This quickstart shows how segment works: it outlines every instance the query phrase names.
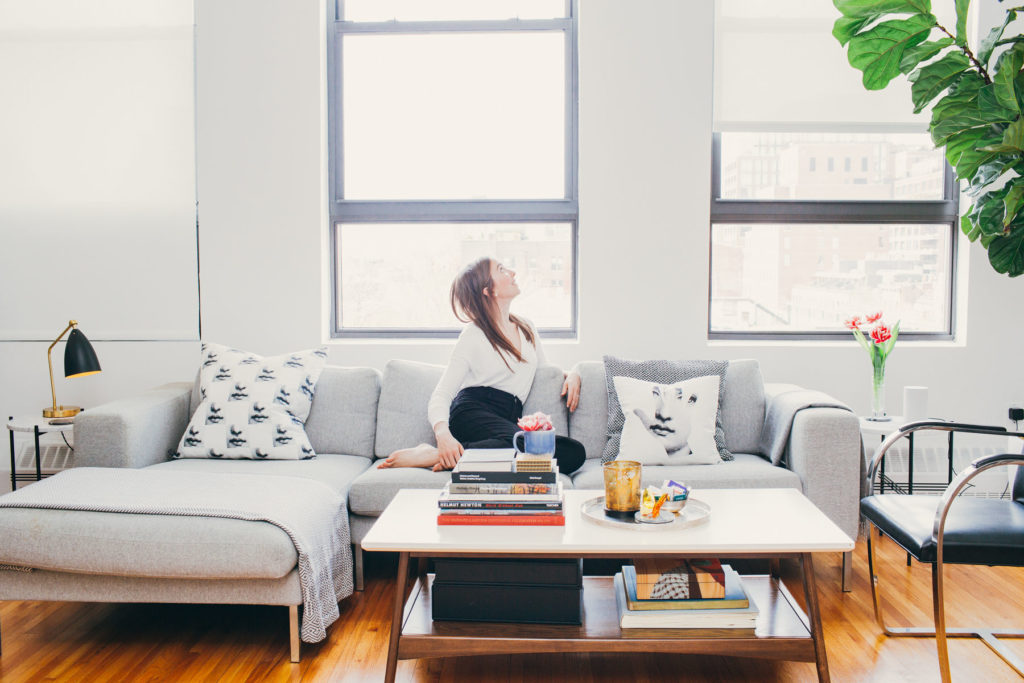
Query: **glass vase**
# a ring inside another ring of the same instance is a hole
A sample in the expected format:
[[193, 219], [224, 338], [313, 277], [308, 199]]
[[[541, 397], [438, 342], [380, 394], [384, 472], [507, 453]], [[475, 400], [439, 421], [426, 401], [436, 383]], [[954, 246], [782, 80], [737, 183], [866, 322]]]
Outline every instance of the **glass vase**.
[[885, 370], [884, 363], [873, 362], [873, 368], [872, 391], [872, 411], [870, 419], [874, 421], [884, 421], [892, 419], [885, 414]]

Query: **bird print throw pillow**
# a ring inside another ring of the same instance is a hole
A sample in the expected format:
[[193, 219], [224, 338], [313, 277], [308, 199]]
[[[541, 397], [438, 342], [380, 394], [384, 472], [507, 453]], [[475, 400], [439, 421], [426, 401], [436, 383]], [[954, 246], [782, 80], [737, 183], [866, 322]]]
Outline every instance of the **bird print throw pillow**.
[[303, 427], [310, 411], [316, 383], [326, 363], [326, 347], [277, 356], [263, 357], [218, 344], [204, 343], [202, 347], [202, 364], [200, 370], [200, 401], [173, 457], [186, 458], [268, 459], [308, 459], [316, 456]]

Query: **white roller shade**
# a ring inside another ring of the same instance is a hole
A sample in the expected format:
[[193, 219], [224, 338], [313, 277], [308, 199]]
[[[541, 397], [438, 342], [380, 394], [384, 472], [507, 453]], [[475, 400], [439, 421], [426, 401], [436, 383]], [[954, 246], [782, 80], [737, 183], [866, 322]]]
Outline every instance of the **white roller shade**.
[[[868, 91], [861, 84], [862, 73], [849, 65], [845, 48], [831, 35], [832, 25], [840, 15], [830, 2], [810, 0], [716, 0], [714, 87], [714, 123], [716, 131], [747, 130], [861, 131], [926, 131], [928, 114], [913, 115], [909, 83], [901, 76], [882, 91]], [[938, 1], [934, 10], [941, 22], [954, 23], [941, 14]]]
[[52, 339], [71, 318], [78, 319], [90, 339], [195, 339], [198, 335], [197, 253], [195, 219], [194, 53], [193, 0], [57, 0], [0, 2], [0, 92], [5, 93], [0, 115], [0, 289], [6, 293], [0, 298], [1, 340]]

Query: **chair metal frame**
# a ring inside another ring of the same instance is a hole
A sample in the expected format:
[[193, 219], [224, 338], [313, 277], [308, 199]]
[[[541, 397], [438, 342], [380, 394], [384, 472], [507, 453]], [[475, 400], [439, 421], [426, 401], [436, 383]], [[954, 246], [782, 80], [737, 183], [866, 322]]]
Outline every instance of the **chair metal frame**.
[[[935, 637], [942, 682], [951, 682], [947, 643], [948, 637], [972, 637], [979, 638], [1022, 677], [1024, 677], [1024, 662], [1000, 643], [998, 637], [1024, 638], [1024, 630], [977, 628], [946, 628], [944, 609], [943, 564], [943, 548], [945, 525], [950, 507], [967, 484], [981, 473], [994, 467], [1013, 465], [1024, 466], [1024, 454], [1004, 453], [981, 457], [975, 460], [956, 477], [945, 490], [937, 507], [932, 536], [936, 546], [936, 559], [932, 566], [932, 596], [934, 615], [934, 628], [920, 627], [888, 627], [885, 623], [879, 595], [878, 578], [875, 572], [875, 557], [871, 531], [877, 527], [869, 522], [867, 543], [869, 570], [873, 604], [876, 621], [887, 637]], [[906, 424], [883, 441], [875, 452], [867, 477], [868, 493], [872, 492], [875, 478], [885, 454], [893, 444], [910, 433], [923, 430], [949, 431], [991, 435], [1024, 437], [1024, 433], [1011, 432], [1002, 427], [966, 424], [942, 421], [928, 420]]]

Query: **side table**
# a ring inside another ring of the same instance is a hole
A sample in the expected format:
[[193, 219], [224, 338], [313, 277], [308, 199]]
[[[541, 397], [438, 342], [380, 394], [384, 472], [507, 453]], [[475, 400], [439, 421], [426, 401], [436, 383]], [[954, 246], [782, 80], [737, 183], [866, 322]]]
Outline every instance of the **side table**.
[[40, 435], [53, 432], [71, 432], [73, 428], [73, 420], [63, 419], [52, 419], [39, 416], [23, 416], [15, 417], [11, 416], [6, 426], [9, 432], [11, 477], [12, 491], [17, 489], [17, 481], [33, 481], [33, 473], [17, 473], [16, 468], [15, 443], [15, 432], [28, 432], [34, 434], [35, 456], [35, 467], [34, 480], [38, 481], [42, 478], [40, 444]]

